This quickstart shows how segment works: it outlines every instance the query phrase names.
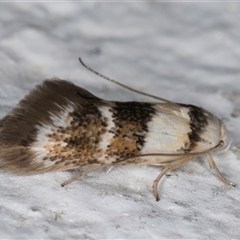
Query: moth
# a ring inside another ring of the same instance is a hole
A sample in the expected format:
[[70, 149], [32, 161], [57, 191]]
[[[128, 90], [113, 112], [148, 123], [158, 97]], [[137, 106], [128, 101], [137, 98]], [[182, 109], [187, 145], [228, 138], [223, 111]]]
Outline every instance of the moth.
[[77, 169], [88, 169], [83, 172], [79, 172], [61, 185], [63, 186], [84, 175], [96, 169], [115, 166], [148, 164], [153, 165], [160, 165], [164, 168], [153, 182], [153, 193], [157, 201], [159, 200], [158, 183], [166, 173], [180, 167], [200, 155], [206, 155], [211, 168], [215, 170], [220, 180], [229, 185], [236, 186], [233, 182], [226, 179], [219, 171], [211, 155], [216, 152], [227, 150], [230, 145], [224, 123], [211, 113], [204, 109], [190, 104], [175, 103], [168, 100], [138, 91], [124, 85], [97, 72], [83, 63], [83, 61], [79, 58], [82, 65], [92, 72], [107, 80], [115, 83], [135, 92], [155, 98], [159, 102], [138, 102], [134, 101], [128, 102], [106, 101], [96, 96], [84, 89], [68, 81], [57, 79], [46, 80], [32, 90], [26, 97], [22, 99], [12, 111], [0, 121], [0, 169], [5, 170], [21, 175], [32, 175], [44, 173]]

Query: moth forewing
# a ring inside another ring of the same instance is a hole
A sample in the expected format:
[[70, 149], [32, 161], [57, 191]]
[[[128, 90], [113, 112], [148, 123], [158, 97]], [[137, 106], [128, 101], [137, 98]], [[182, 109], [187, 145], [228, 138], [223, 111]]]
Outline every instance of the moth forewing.
[[[162, 165], [164, 169], [153, 182], [153, 191], [155, 198], [159, 199], [157, 188], [160, 179], [169, 171], [173, 170], [190, 161], [201, 154], [206, 154], [211, 168], [215, 169], [220, 179], [227, 184], [235, 185], [224, 178], [220, 173], [210, 154], [212, 152], [227, 148], [229, 144], [227, 137], [225, 125], [215, 116], [202, 108], [193, 105], [179, 104], [157, 97], [137, 91], [136, 92], [155, 98], [164, 102], [160, 103], [142, 102], [119, 102], [102, 100], [84, 89], [64, 80], [54, 79], [48, 80], [37, 86], [4, 118], [0, 122], [0, 168], [21, 175], [31, 175], [49, 172], [61, 171], [89, 167], [86, 171], [78, 174], [63, 184], [68, 184], [79, 177], [86, 174], [90, 171], [108, 166], [135, 164], [155, 164]], [[87, 68], [107, 80], [111, 80], [95, 71], [83, 64]]]

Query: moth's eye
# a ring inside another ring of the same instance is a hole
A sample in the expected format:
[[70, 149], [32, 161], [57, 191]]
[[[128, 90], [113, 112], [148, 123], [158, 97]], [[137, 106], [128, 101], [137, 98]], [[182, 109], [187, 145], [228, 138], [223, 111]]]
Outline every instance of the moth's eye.
[[219, 143], [219, 147], [221, 148], [225, 146], [225, 143], [222, 139]]

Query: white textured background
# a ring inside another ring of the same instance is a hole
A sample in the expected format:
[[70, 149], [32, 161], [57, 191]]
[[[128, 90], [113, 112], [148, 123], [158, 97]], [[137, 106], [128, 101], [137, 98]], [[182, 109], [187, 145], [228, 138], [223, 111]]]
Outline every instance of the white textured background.
[[47, 78], [57, 77], [70, 80], [105, 99], [151, 101], [151, 99], [132, 93], [97, 77], [82, 67], [77, 60], [80, 55], [88, 65], [104, 74], [130, 86], [174, 101], [199, 105], [211, 111], [224, 121], [233, 140], [232, 148], [226, 153], [214, 156], [220, 170], [230, 179], [238, 184], [235, 189], [222, 184], [209, 168], [205, 158], [199, 158], [173, 172], [170, 176], [163, 179], [160, 187], [161, 201], [157, 203], [152, 194], [152, 182], [159, 172], [158, 167], [142, 166], [114, 168], [107, 176], [104, 170], [93, 172], [63, 189], [59, 185], [72, 175], [68, 172], [64, 172], [27, 177], [16, 176], [0, 171], [0, 238], [44, 239], [99, 238], [124, 238], [128, 239], [145, 238], [190, 238], [221, 239], [240, 238], [240, 74], [240, 3], [158, 3], [149, 1], [140, 3], [99, 3], [0, 3], [0, 118], [8, 113], [23, 96], [36, 84]]

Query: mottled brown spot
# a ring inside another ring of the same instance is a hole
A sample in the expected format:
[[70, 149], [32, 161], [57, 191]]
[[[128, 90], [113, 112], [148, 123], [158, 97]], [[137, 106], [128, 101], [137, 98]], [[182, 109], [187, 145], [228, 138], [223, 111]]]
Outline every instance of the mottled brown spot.
[[98, 164], [100, 162], [96, 159], [89, 159], [88, 162], [90, 164]]
[[[113, 121], [115, 125], [114, 129], [111, 129], [110, 132], [114, 134], [114, 136], [111, 142], [107, 147], [106, 153], [110, 156], [115, 157], [116, 161], [122, 159], [135, 156], [141, 153], [141, 149], [144, 145], [145, 142], [144, 139], [145, 134], [148, 130], [147, 124], [150, 122], [155, 111], [151, 104], [147, 103], [131, 102], [122, 102], [124, 103], [117, 102], [115, 106], [110, 110], [112, 113]], [[138, 134], [135, 133], [142, 133]]]
[[[72, 119], [69, 119], [69, 124], [64, 129], [63, 127], [59, 128], [54, 132], [47, 137], [49, 137], [49, 141], [54, 143], [53, 145], [44, 147], [49, 151], [49, 160], [54, 161], [52, 156], [57, 155], [59, 161], [55, 162], [58, 164], [65, 161], [69, 161], [74, 160], [70, 163], [81, 166], [81, 165], [86, 163], [93, 164], [91, 163], [97, 164], [96, 156], [98, 157], [102, 156], [103, 153], [101, 149], [99, 149], [99, 144], [102, 140], [102, 136], [106, 131], [107, 123], [103, 123], [104, 119], [101, 114], [97, 107], [93, 105], [89, 105], [84, 108], [80, 109], [75, 109], [73, 112], [69, 113], [68, 118], [70, 115]], [[65, 142], [65, 146], [61, 143]]]

